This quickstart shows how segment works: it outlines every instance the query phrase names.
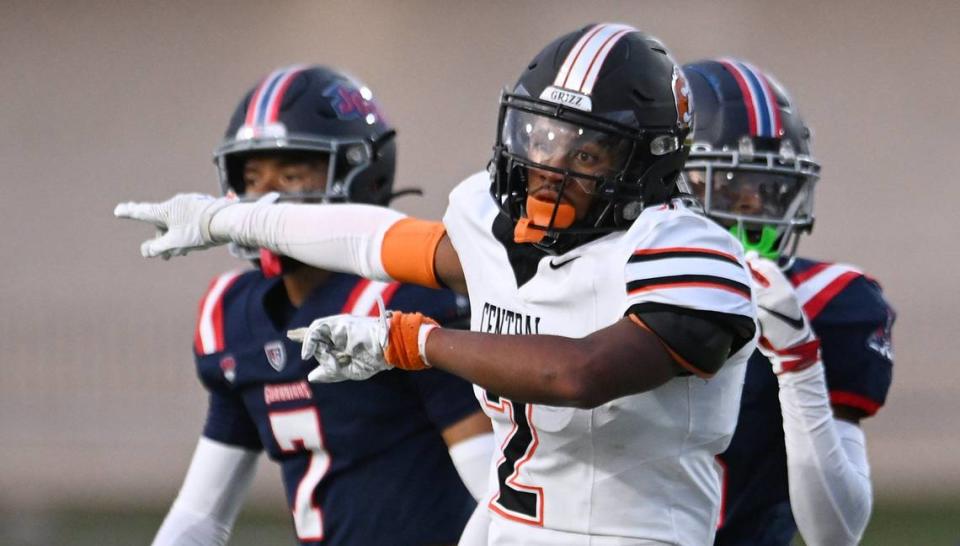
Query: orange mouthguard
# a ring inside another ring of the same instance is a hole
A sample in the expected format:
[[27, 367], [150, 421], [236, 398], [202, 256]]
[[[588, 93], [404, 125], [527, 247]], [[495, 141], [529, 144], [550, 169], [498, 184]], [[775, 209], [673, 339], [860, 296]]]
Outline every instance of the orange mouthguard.
[[552, 227], [563, 229], [572, 225], [576, 217], [576, 210], [572, 205], [562, 202], [558, 204], [537, 199], [528, 195], [526, 202], [526, 216], [518, 221], [515, 227], [514, 237], [515, 243], [538, 243], [546, 236], [546, 230], [556, 207], [556, 216]]

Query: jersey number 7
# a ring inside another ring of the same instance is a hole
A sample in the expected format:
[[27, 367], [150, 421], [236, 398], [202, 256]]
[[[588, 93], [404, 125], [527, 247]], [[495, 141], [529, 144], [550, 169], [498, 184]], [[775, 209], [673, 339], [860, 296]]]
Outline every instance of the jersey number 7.
[[307, 450], [311, 452], [308, 466], [297, 486], [292, 513], [297, 534], [300, 541], [319, 541], [323, 539], [323, 525], [321, 509], [314, 499], [314, 493], [318, 484], [330, 467], [330, 455], [324, 448], [320, 417], [315, 407], [297, 409], [272, 411], [268, 414], [274, 437], [281, 450], [286, 453]]

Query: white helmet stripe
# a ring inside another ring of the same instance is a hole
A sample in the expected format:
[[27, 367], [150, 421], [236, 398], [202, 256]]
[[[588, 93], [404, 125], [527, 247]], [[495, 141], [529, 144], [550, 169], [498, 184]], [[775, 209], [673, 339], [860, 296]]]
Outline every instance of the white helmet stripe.
[[605, 27], [604, 23], [594, 27], [583, 35], [569, 52], [554, 81], [554, 85], [558, 87], [564, 87], [569, 76], [570, 70], [572, 65], [579, 57], [586, 43], [601, 30]]
[[569, 52], [555, 79], [554, 85], [565, 89], [576, 90], [589, 94], [593, 87], [598, 73], [610, 51], [619, 39], [628, 33], [637, 30], [630, 26], [621, 24], [599, 24], [585, 34]]
[[306, 67], [303, 65], [295, 65], [287, 68], [285, 72], [276, 83], [271, 90], [271, 94], [266, 103], [264, 110], [260, 114], [264, 123], [274, 123], [278, 121], [277, 117], [279, 112], [279, 103], [282, 99], [292, 79], [302, 71]]
[[636, 31], [632, 27], [627, 27], [612, 35], [603, 45], [595, 58], [593, 63], [589, 66], [586, 76], [580, 90], [583, 94], [590, 95], [603, 63], [610, 51], [622, 37], [631, 32]]

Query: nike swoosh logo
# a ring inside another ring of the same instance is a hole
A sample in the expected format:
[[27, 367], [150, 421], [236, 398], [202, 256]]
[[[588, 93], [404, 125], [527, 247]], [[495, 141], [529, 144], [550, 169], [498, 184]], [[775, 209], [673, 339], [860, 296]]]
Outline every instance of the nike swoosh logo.
[[768, 308], [763, 306], [759, 306], [760, 308], [786, 323], [795, 329], [802, 329], [804, 325], [803, 317], [797, 318], [791, 317]]
[[582, 256], [575, 256], [564, 261], [557, 263], [552, 260], [549, 261], [549, 266], [555, 270], [560, 268], [567, 264], [568, 264], [580, 258]]

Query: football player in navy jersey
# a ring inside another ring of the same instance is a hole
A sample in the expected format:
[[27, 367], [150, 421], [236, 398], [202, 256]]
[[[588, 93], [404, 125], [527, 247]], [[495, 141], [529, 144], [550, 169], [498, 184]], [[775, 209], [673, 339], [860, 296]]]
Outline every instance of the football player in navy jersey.
[[749, 361], [737, 429], [728, 450], [719, 457], [725, 476], [725, 494], [716, 545], [789, 545], [798, 530], [808, 545], [856, 545], [871, 516], [872, 493], [863, 433], [857, 423], [875, 413], [885, 401], [892, 374], [891, 328], [895, 317], [877, 282], [853, 266], [795, 257], [799, 236], [813, 228], [813, 190], [821, 169], [808, 150], [810, 134], [784, 89], [774, 79], [750, 64], [733, 58], [695, 62], [684, 66], [697, 110], [692, 150], [685, 174], [694, 194], [701, 200], [706, 214], [730, 230], [756, 258], [752, 259], [762, 335], [757, 351]]
[[[413, 544], [455, 544], [476, 503], [472, 496], [483, 493], [492, 445], [491, 424], [480, 410], [469, 383], [439, 370], [412, 375], [398, 371], [378, 375], [370, 381], [335, 384], [307, 383], [306, 376], [315, 363], [301, 359], [298, 345], [286, 339], [286, 330], [307, 325], [317, 317], [345, 313], [376, 316], [378, 297], [393, 308], [424, 312], [448, 324], [467, 319], [466, 301], [450, 292], [324, 271], [267, 251], [234, 246], [233, 251], [258, 263], [259, 268], [216, 276], [201, 302], [194, 347], [199, 377], [210, 394], [206, 424], [181, 490], [154, 540], [154, 545], [225, 544], [262, 450], [280, 465], [297, 538], [302, 545]], [[274, 71], [250, 91], [236, 108], [216, 157], [224, 193], [246, 199], [387, 204], [394, 195], [395, 133], [386, 123], [368, 88], [342, 73], [321, 66], [295, 66]]]

